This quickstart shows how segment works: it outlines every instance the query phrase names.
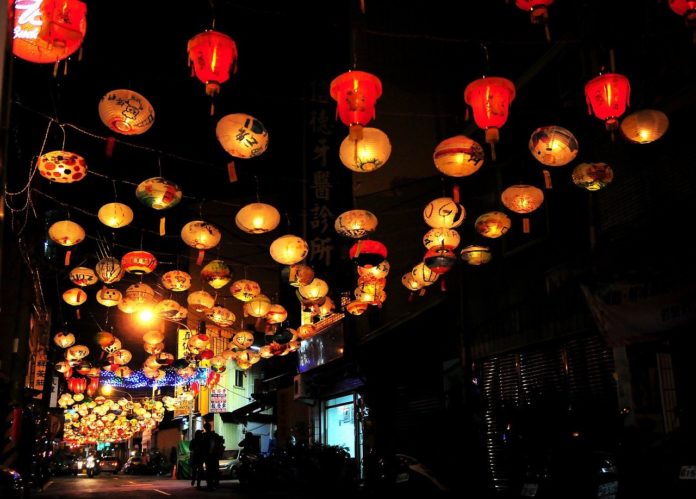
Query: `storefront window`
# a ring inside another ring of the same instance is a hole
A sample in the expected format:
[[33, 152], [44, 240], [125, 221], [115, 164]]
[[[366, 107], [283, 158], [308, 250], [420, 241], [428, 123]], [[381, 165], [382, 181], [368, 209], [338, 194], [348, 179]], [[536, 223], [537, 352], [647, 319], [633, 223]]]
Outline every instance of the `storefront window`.
[[354, 416], [354, 398], [352, 394], [328, 400], [325, 407], [325, 433], [327, 445], [334, 445], [345, 447], [349, 453], [351, 457], [356, 457], [355, 441], [356, 439], [356, 430]]

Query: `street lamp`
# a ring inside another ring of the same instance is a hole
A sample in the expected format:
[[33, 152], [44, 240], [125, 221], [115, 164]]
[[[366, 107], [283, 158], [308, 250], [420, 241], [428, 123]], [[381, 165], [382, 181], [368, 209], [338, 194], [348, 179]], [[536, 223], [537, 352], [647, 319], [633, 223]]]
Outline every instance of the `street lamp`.
[[133, 402], [133, 398], [131, 394], [129, 392], [115, 388], [112, 385], [106, 384], [101, 387], [101, 393], [106, 396], [107, 396], [111, 395], [114, 391], [126, 394], [130, 399], [131, 402]]

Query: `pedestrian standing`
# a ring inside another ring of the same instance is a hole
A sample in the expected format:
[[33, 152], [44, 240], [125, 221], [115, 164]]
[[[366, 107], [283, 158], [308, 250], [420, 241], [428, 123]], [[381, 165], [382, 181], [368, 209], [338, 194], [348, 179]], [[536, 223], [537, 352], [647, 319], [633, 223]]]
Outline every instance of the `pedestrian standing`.
[[200, 484], [203, 473], [203, 467], [205, 460], [205, 442], [203, 436], [203, 431], [199, 429], [195, 432], [194, 437], [189, 446], [190, 454], [191, 478], [191, 486], [196, 485], [197, 489], [201, 488]]
[[205, 456], [205, 462], [207, 489], [212, 490], [219, 486], [219, 461], [223, 454], [224, 450], [224, 439], [213, 430], [210, 423], [206, 422], [204, 425], [205, 432], [203, 436], [204, 440]]

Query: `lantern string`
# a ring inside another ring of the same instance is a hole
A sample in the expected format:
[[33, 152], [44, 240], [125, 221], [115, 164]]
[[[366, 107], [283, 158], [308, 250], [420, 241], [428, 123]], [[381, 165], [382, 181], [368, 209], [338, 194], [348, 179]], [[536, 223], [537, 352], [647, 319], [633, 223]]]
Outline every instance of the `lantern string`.
[[112, 179], [112, 183], [114, 192], [114, 201], [118, 200], [117, 199], [118, 194], [117, 193], [116, 181]]
[[259, 185], [259, 181], [258, 176], [255, 175], [254, 177], [256, 188], [256, 198], [258, 203], [260, 203]]

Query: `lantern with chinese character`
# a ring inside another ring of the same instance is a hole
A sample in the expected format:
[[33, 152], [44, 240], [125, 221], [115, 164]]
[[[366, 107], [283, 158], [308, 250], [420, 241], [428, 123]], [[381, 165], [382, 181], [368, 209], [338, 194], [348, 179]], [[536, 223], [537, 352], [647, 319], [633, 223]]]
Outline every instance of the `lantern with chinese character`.
[[235, 314], [230, 310], [224, 307], [220, 306], [215, 306], [206, 312], [206, 317], [212, 322], [221, 327], [229, 327], [233, 325], [236, 319]]
[[634, 143], [645, 144], [653, 142], [662, 137], [667, 131], [669, 124], [668, 117], [662, 112], [657, 110], [647, 109], [628, 114], [621, 122], [620, 127], [623, 136], [629, 141]]
[[205, 313], [215, 305], [215, 298], [208, 293], [204, 291], [196, 291], [188, 295], [187, 300], [188, 305], [197, 313]]
[[[544, 195], [542, 190], [534, 186], [528, 185], [520, 184], [508, 187], [501, 193], [501, 200], [504, 206], [514, 212], [521, 214], [528, 214], [536, 210], [544, 202]], [[529, 233], [529, 220], [526, 216], [523, 220], [523, 232]]]
[[489, 247], [474, 245], [470, 245], [464, 248], [463, 248], [460, 255], [463, 260], [470, 265], [479, 266], [487, 263], [491, 260], [492, 256]]
[[425, 221], [430, 227], [451, 229], [460, 226], [463, 222], [466, 216], [466, 211], [461, 204], [448, 197], [442, 197], [432, 201], [424, 208], [423, 215]]
[[456, 256], [452, 250], [446, 248], [438, 247], [428, 250], [424, 256], [423, 263], [436, 274], [443, 274], [449, 271], [453, 267], [456, 262]]
[[66, 357], [69, 360], [80, 360], [88, 356], [90, 352], [89, 348], [84, 345], [73, 345], [67, 349], [66, 353]]
[[433, 158], [436, 168], [444, 174], [453, 177], [462, 177], [471, 175], [480, 169], [484, 162], [484, 152], [482, 147], [478, 143], [463, 135], [458, 135], [447, 139], [438, 144], [434, 151]]
[[125, 271], [138, 275], [148, 274], [155, 270], [158, 264], [157, 260], [153, 254], [149, 252], [141, 250], [127, 252], [121, 259], [121, 265]]
[[380, 80], [375, 76], [369, 73], [361, 71], [348, 71], [335, 78], [330, 85], [330, 95], [337, 103], [337, 116], [345, 125], [350, 127], [350, 134], [356, 140], [361, 139], [363, 128], [376, 116], [375, 107], [376, 102], [382, 93], [382, 85]]
[[387, 258], [387, 249], [385, 245], [379, 241], [366, 239], [367, 240], [360, 240], [353, 245], [349, 251], [349, 258], [358, 266], [369, 268], [378, 265]]
[[423, 238], [423, 243], [426, 249], [440, 248], [455, 249], [460, 243], [460, 236], [457, 230], [445, 228], [433, 228], [426, 233]]
[[530, 12], [532, 24], [543, 24], [547, 41], [550, 41], [550, 33], [548, 27], [548, 6], [552, 4], [554, 0], [515, 0], [515, 4], [519, 9]]
[[87, 299], [87, 294], [80, 288], [71, 288], [64, 292], [62, 296], [64, 301], [68, 304], [76, 307], [82, 305]]
[[356, 139], [351, 135], [347, 136], [343, 141], [339, 149], [339, 158], [344, 165], [349, 169], [355, 172], [362, 173], [375, 171], [383, 166], [387, 161], [391, 153], [391, 144], [387, 135], [379, 129], [368, 127], [363, 129], [360, 138]]
[[369, 211], [365, 210], [351, 210], [343, 213], [337, 217], [334, 225], [337, 233], [343, 236], [358, 239], [366, 236], [375, 231], [378, 223], [377, 217]]
[[268, 232], [276, 228], [280, 221], [280, 214], [276, 208], [268, 204], [258, 202], [246, 205], [239, 210], [235, 218], [235, 222], [238, 228], [246, 233], [255, 234], [260, 234]]
[[377, 280], [381, 279], [386, 278], [389, 273], [390, 269], [390, 265], [388, 261], [384, 260], [378, 264], [369, 268], [365, 267], [358, 266], [357, 269], [359, 277], [365, 279], [366, 281], [373, 280]]
[[319, 278], [315, 278], [309, 285], [298, 287], [298, 294], [305, 300], [317, 300], [324, 297], [328, 294], [329, 288], [328, 284], [323, 280]]
[[292, 265], [286, 266], [281, 270], [281, 276], [284, 281], [294, 287], [300, 287], [309, 284], [313, 280], [315, 275], [314, 271], [310, 266], [298, 263]]
[[485, 130], [486, 141], [491, 147], [491, 156], [495, 161], [495, 145], [499, 140], [499, 128], [503, 126], [507, 120], [510, 103], [515, 99], [515, 87], [512, 81], [499, 77], [484, 77], [469, 84], [464, 90], [464, 100], [472, 109], [475, 122], [480, 128]]
[[272, 304], [268, 312], [266, 313], [265, 318], [268, 324], [279, 324], [283, 322], [287, 319], [288, 313], [286, 309], [282, 305], [278, 304]]
[[132, 358], [132, 353], [128, 350], [124, 349], [120, 349], [110, 355], [109, 355], [108, 359], [114, 364], [123, 365], [128, 364]]
[[41, 175], [51, 181], [59, 183], [71, 183], [81, 181], [87, 174], [87, 166], [83, 157], [71, 152], [60, 150], [46, 153], [40, 156], [38, 160], [38, 170]]
[[571, 162], [577, 156], [578, 150], [578, 142], [572, 133], [563, 127], [555, 126], [538, 127], [532, 134], [529, 141], [529, 149], [535, 159], [547, 166], [558, 167], [563, 166]]
[[195, 76], [206, 85], [205, 91], [208, 96], [213, 97], [219, 93], [221, 84], [229, 80], [230, 72], [237, 73], [237, 48], [234, 40], [224, 33], [212, 30], [207, 30], [189, 39], [187, 49], [190, 65]]
[[166, 289], [177, 292], [187, 291], [191, 286], [191, 276], [186, 272], [179, 270], [172, 270], [174, 271], [169, 271], [162, 275], [161, 282]]
[[175, 300], [170, 299], [166, 299], [159, 302], [155, 308], [155, 312], [158, 316], [166, 318], [173, 320], [179, 320], [178, 318], [182, 315], [182, 311], [186, 310]]
[[53, 223], [48, 230], [48, 234], [51, 239], [58, 244], [68, 247], [78, 244], [84, 240], [85, 236], [85, 230], [78, 224], [69, 220], [64, 220]]
[[75, 344], [75, 337], [73, 333], [69, 332], [57, 332], [53, 339], [56, 345], [64, 349], [71, 347]]
[[492, 238], [498, 238], [507, 233], [511, 226], [511, 220], [505, 213], [498, 211], [491, 211], [481, 215], [476, 219], [475, 226], [476, 232], [485, 237]]
[[242, 279], [232, 283], [230, 290], [232, 296], [243, 302], [247, 302], [251, 300], [261, 292], [261, 289], [258, 283], [252, 280]]
[[98, 219], [105, 225], [112, 228], [120, 228], [129, 224], [133, 219], [133, 212], [131, 208], [124, 204], [116, 202], [111, 203], [107, 203], [100, 208], [98, 212]]
[[582, 163], [576, 166], [572, 173], [572, 180], [574, 184], [589, 191], [597, 191], [609, 185], [613, 180], [614, 175], [611, 167], [605, 163], [599, 162], [597, 163]]
[[411, 273], [416, 283], [422, 287], [431, 285], [439, 278], [439, 274], [435, 272], [424, 264], [423, 262], [422, 262], [413, 267]]
[[77, 286], [84, 287], [91, 285], [97, 282], [97, 277], [95, 273], [91, 268], [85, 267], [75, 267], [70, 271], [69, 276], [70, 281]]
[[201, 279], [215, 289], [219, 289], [227, 285], [230, 281], [232, 277], [232, 272], [228, 265], [223, 260], [213, 260], [206, 264], [201, 271]]
[[272, 242], [269, 249], [271, 257], [277, 262], [284, 265], [292, 265], [301, 261], [308, 255], [308, 244], [301, 238], [294, 235], [285, 235], [278, 238]]
[[244, 350], [252, 346], [254, 341], [254, 335], [251, 331], [245, 330], [241, 330], [234, 335], [231, 341], [230, 346], [231, 349], [237, 349]]
[[115, 132], [125, 135], [138, 135], [143, 133], [150, 129], [154, 122], [155, 116], [154, 110], [150, 103], [145, 97], [138, 93], [128, 89], [118, 89], [109, 92], [103, 96], [99, 103], [99, 114], [102, 121], [108, 128]]
[[148, 285], [144, 283], [137, 283], [127, 287], [125, 294], [126, 299], [131, 300], [131, 302], [135, 307], [137, 312], [147, 306], [154, 304], [156, 300], [154, 290]]
[[162, 210], [171, 208], [175, 206], [181, 201], [183, 194], [180, 188], [174, 183], [162, 177], [152, 177], [141, 182], [137, 187], [135, 193], [137, 199], [146, 206], [158, 210]]
[[97, 276], [106, 284], [111, 284], [121, 280], [125, 273], [120, 261], [116, 258], [112, 257], [105, 257], [96, 264], [95, 269]]
[[14, 39], [12, 45], [13, 54], [22, 59], [36, 63], [56, 63], [67, 58], [79, 49], [86, 33], [86, 4], [78, 0], [14, 0], [15, 11], [14, 18]]
[[200, 250], [196, 262], [198, 265], [202, 264], [205, 250], [215, 247], [221, 241], [221, 232], [212, 224], [200, 220], [187, 223], [181, 230], [181, 238], [188, 246]]
[[269, 310], [271, 306], [271, 302], [269, 298], [262, 294], [258, 294], [249, 301], [245, 303], [243, 309], [246, 314], [257, 318], [264, 317]]
[[618, 118], [623, 115], [630, 101], [630, 86], [629, 81], [624, 75], [613, 73], [607, 73], [596, 77], [588, 82], [585, 86], [585, 95], [588, 106], [589, 114], [593, 114], [599, 119], [604, 121], [607, 130], [614, 131], [618, 126]]
[[224, 149], [233, 157], [245, 159], [255, 157], [260, 155], [268, 148], [268, 132], [262, 123], [257, 119], [247, 114], [242, 113], [228, 114], [219, 120], [216, 127], [216, 137]]

